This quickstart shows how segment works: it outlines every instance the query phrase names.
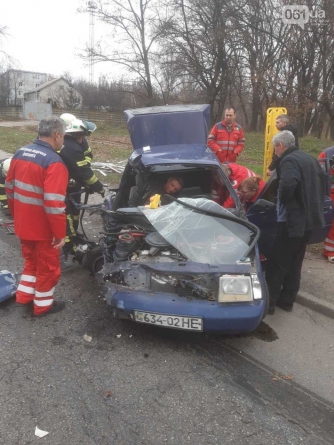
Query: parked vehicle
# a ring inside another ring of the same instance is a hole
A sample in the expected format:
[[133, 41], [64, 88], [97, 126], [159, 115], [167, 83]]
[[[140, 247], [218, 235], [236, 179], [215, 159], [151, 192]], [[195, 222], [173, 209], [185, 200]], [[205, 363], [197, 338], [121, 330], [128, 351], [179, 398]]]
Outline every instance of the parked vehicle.
[[[254, 331], [265, 316], [268, 308], [268, 294], [260, 260], [260, 253], [267, 254], [273, 242], [276, 226], [275, 201], [277, 181], [273, 174], [258, 199], [246, 213], [215, 155], [206, 146], [209, 121], [209, 105], [188, 105], [157, 107], [125, 111], [134, 151], [125, 168], [118, 190], [107, 195], [102, 212], [105, 231], [101, 244], [87, 254], [83, 262], [97, 277], [108, 305], [115, 317], [123, 318], [146, 324], [190, 331], [222, 332], [228, 334]], [[181, 192], [169, 198], [170, 203], [154, 210], [143, 206], [129, 207], [128, 202], [133, 189], [154, 182], [165, 183], [170, 176], [182, 177], [184, 184]], [[211, 200], [211, 186], [213, 178], [224, 186], [236, 204], [234, 208], [226, 210]], [[332, 208], [326, 200], [324, 207], [328, 229], [331, 224]], [[314, 233], [314, 239], [317, 243], [325, 238], [326, 232]]]

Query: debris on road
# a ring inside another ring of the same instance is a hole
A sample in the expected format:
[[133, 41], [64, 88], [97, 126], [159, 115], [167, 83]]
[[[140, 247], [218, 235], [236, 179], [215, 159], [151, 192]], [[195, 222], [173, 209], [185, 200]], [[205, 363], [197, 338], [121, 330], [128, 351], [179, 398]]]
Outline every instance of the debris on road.
[[84, 334], [84, 337], [83, 335], [84, 340], [88, 342], [92, 342], [92, 337], [87, 335], [88, 334]]
[[121, 337], [121, 334], [117, 334], [116, 337], [119, 338]]
[[35, 430], [35, 434], [36, 436], [41, 438], [49, 434], [49, 432], [45, 431], [44, 431], [40, 429], [36, 426]]
[[123, 161], [118, 161], [113, 163], [107, 162], [92, 162], [91, 165], [93, 170], [95, 170], [99, 171], [102, 175], [106, 175], [107, 174], [103, 172], [112, 173], [122, 173], [124, 170], [127, 161], [125, 160], [121, 160]]

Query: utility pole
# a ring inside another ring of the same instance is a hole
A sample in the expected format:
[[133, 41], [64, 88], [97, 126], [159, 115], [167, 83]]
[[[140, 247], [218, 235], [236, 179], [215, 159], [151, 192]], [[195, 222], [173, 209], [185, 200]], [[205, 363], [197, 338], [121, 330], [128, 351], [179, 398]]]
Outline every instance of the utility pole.
[[88, 7], [90, 19], [89, 22], [89, 81], [91, 85], [94, 81], [94, 53], [93, 55], [94, 47], [94, 13], [97, 8], [97, 7], [94, 1], [88, 1], [87, 7]]

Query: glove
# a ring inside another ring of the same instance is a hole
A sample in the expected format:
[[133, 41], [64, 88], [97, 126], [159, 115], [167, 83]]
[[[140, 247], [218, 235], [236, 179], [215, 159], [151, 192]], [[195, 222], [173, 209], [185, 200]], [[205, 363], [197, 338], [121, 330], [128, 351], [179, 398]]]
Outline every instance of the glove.
[[102, 190], [98, 192], [101, 196], [103, 199], [105, 195], [105, 191], [103, 188]]

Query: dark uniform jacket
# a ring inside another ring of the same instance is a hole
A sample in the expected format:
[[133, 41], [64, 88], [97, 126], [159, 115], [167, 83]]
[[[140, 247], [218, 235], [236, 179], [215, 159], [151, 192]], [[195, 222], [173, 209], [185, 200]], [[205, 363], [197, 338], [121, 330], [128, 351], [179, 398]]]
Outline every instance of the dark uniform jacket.
[[83, 145], [79, 144], [76, 140], [68, 136], [65, 136], [63, 147], [59, 153], [69, 172], [69, 178], [77, 182], [80, 186], [84, 186], [88, 187], [90, 191], [99, 193], [103, 192], [103, 184], [98, 179], [91, 168], [89, 157], [87, 154], [88, 143], [84, 141]]
[[[295, 138], [295, 145], [298, 149], [299, 148], [298, 133], [298, 128], [293, 125], [289, 124], [285, 126], [281, 131], [291, 131], [293, 134]], [[276, 169], [276, 162], [278, 158], [274, 152], [273, 156], [272, 161], [268, 168], [272, 171]]]
[[284, 205], [286, 209], [286, 221], [289, 234], [290, 237], [302, 237], [306, 231], [324, 227], [325, 223], [323, 211], [325, 196], [327, 176], [315, 158], [308, 154], [303, 152], [296, 147], [289, 147], [277, 161], [277, 175], [279, 183], [278, 192], [279, 203]]

